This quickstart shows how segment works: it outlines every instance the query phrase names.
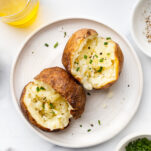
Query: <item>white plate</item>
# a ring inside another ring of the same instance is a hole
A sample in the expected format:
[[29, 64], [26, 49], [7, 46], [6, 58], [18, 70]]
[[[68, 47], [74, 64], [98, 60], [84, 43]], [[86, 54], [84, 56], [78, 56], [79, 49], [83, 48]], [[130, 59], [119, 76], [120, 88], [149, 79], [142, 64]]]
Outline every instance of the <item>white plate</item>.
[[[141, 50], [142, 52], [151, 57], [151, 41], [149, 44], [146, 37], [144, 33], [145, 33], [146, 24], [145, 23], [145, 17], [147, 17], [150, 13], [151, 15], [151, 1], [149, 0], [138, 0], [135, 6], [134, 7], [132, 14], [131, 23], [131, 33], [133, 37], [133, 38], [138, 46]], [[145, 10], [145, 14], [144, 12]]]
[[[95, 145], [101, 143], [110, 139], [120, 132], [128, 123], [132, 118], [136, 111], [139, 105], [142, 92], [143, 83], [142, 76], [142, 72], [141, 65], [136, 54], [131, 46], [125, 38], [109, 27], [101, 23], [92, 20], [86, 19], [75, 18], [73, 19], [66, 19], [57, 21], [50, 24], [42, 28], [30, 36], [26, 41], [22, 47], [20, 52], [15, 62], [12, 70], [11, 79], [11, 89], [14, 103], [24, 119], [25, 119], [21, 111], [19, 101], [22, 89], [28, 82], [33, 80], [33, 77], [39, 73], [43, 69], [49, 67], [58, 66], [63, 67], [61, 62], [61, 58], [63, 50], [68, 39], [72, 33], [81, 28], [92, 28], [96, 30], [101, 36], [106, 37], [112, 37], [112, 39], [118, 43], [123, 51], [125, 60], [123, 70], [120, 78], [117, 83], [110, 88], [110, 90], [95, 91], [91, 92], [91, 96], [87, 96], [87, 101], [84, 113], [80, 119], [76, 120], [72, 120], [71, 124], [66, 130], [59, 132], [54, 133], [50, 133], [44, 132], [37, 128], [33, 126], [26, 120], [25, 120], [32, 129], [43, 138], [48, 141], [52, 143], [56, 144], [60, 146], [76, 148], [87, 147]], [[52, 46], [57, 42], [59, 42], [59, 45], [56, 49]], [[49, 43], [49, 47], [44, 46], [45, 43]], [[64, 32], [67, 32], [67, 35], [64, 39]], [[101, 125], [97, 124], [99, 119], [101, 121]], [[86, 131], [91, 128], [91, 133]], [[92, 127], [89, 125], [91, 124], [95, 125]], [[82, 129], [80, 126], [82, 123]]]

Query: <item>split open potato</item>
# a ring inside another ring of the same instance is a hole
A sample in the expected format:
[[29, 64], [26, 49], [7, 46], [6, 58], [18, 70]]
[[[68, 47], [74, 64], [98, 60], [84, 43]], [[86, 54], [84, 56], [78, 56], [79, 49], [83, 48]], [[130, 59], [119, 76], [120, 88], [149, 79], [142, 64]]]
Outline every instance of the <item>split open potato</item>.
[[63, 69], [58, 67], [54, 67], [52, 68], [44, 69], [40, 74], [35, 77], [33, 82], [29, 82], [24, 88], [21, 97], [20, 101], [22, 110], [27, 119], [34, 125], [45, 131], [50, 131], [48, 132], [62, 130], [68, 126], [71, 118], [75, 118], [76, 119], [80, 117], [84, 110], [86, 98], [85, 92], [81, 85], [80, 85]]
[[118, 79], [122, 69], [124, 59], [123, 54], [118, 44], [115, 42], [109, 37], [104, 38], [102, 37], [98, 37], [98, 33], [95, 30], [91, 29], [80, 29], [74, 33], [68, 41], [65, 47], [62, 58], [62, 62], [67, 71], [87, 89], [89, 90], [96, 89], [101, 89], [108, 88], [115, 83]]

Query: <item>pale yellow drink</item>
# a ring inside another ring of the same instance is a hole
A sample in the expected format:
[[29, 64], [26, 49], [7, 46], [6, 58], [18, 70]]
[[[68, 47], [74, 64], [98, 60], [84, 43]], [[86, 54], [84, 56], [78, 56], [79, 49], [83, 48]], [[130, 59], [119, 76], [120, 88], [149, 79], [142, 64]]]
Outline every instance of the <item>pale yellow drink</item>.
[[23, 27], [29, 25], [34, 19], [37, 14], [39, 6], [39, 0], [0, 0], [0, 16], [2, 17], [2, 21], [4, 21], [6, 23], [17, 26], [21, 26]]

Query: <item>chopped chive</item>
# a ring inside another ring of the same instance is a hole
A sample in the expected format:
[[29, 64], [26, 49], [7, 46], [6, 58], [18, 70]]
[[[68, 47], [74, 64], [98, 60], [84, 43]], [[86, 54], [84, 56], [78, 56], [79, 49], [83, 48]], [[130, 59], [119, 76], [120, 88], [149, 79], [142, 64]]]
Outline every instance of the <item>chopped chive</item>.
[[55, 49], [58, 45], [58, 42], [56, 42], [54, 46]]
[[54, 109], [54, 105], [51, 103], [49, 104], [51, 109]]
[[55, 115], [55, 113], [52, 109], [51, 113], [54, 115]]
[[37, 86], [36, 91], [39, 92], [40, 90], [39, 86], [38, 88]]
[[111, 38], [112, 37], [107, 37], [106, 40], [110, 40]]
[[90, 132], [91, 130], [92, 129], [88, 129], [87, 132]]
[[84, 59], [87, 59], [87, 55], [84, 55]]
[[76, 71], [78, 72], [80, 68], [81, 67], [77, 67]]
[[65, 31], [64, 34], [64, 39], [66, 37], [67, 33]]
[[47, 90], [45, 88], [41, 86], [40, 89], [41, 90]]
[[89, 62], [91, 65], [93, 61], [91, 58]]
[[45, 46], [48, 47], [49, 47], [49, 44], [45, 43]]
[[101, 125], [100, 119], [99, 121], [98, 119], [98, 124]]
[[111, 53], [107, 53], [108, 57], [110, 54]]
[[82, 125], [79, 126], [82, 127]]
[[101, 68], [97, 71], [100, 72], [103, 70], [103, 67], [99, 67]]
[[102, 58], [98, 61], [103, 62], [104, 60], [104, 58]]
[[44, 110], [45, 108], [45, 104], [43, 102], [42, 106]]
[[104, 45], [108, 45], [108, 42], [104, 42]]
[[99, 56], [95, 55], [96, 58], [99, 58], [97, 57]]

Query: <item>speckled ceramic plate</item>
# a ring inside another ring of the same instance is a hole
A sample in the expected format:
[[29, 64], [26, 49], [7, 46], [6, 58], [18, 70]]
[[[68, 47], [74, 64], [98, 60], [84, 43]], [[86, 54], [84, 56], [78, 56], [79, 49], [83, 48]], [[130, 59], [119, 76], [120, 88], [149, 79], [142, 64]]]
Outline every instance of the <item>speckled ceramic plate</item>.
[[[45, 26], [37, 31], [28, 38], [22, 47], [14, 63], [11, 75], [11, 89], [14, 103], [16, 107], [20, 114], [29, 126], [40, 136], [46, 140], [57, 145], [66, 147], [79, 148], [92, 146], [106, 141], [110, 139], [119, 133], [129, 123], [136, 111], [139, 105], [142, 92], [143, 84], [142, 71], [140, 63], [138, 57], [129, 43], [125, 38], [111, 28], [103, 24], [93, 20], [87, 19], [73, 18], [71, 19], [65, 19], [53, 22]], [[71, 34], [81, 28], [92, 28], [96, 30], [99, 34], [104, 37], [110, 37], [119, 44], [123, 52], [125, 60], [123, 70], [119, 79], [109, 90], [94, 91], [90, 92], [91, 96], [87, 95], [87, 101], [85, 111], [81, 118], [77, 120], [72, 120], [70, 126], [66, 129], [62, 131], [54, 133], [50, 133], [44, 132], [37, 128], [33, 126], [27, 121], [23, 115], [21, 110], [19, 101], [22, 89], [28, 82], [33, 80], [33, 76], [34, 77], [43, 69], [49, 67], [58, 66], [63, 67], [61, 60], [63, 50], [65, 45]], [[56, 42], [60, 43], [57, 48], [53, 47]], [[45, 43], [49, 43], [49, 47], [45, 47]], [[64, 38], [64, 32], [68, 33]], [[101, 124], [97, 123], [100, 119]], [[91, 129], [90, 133], [87, 129]]]

